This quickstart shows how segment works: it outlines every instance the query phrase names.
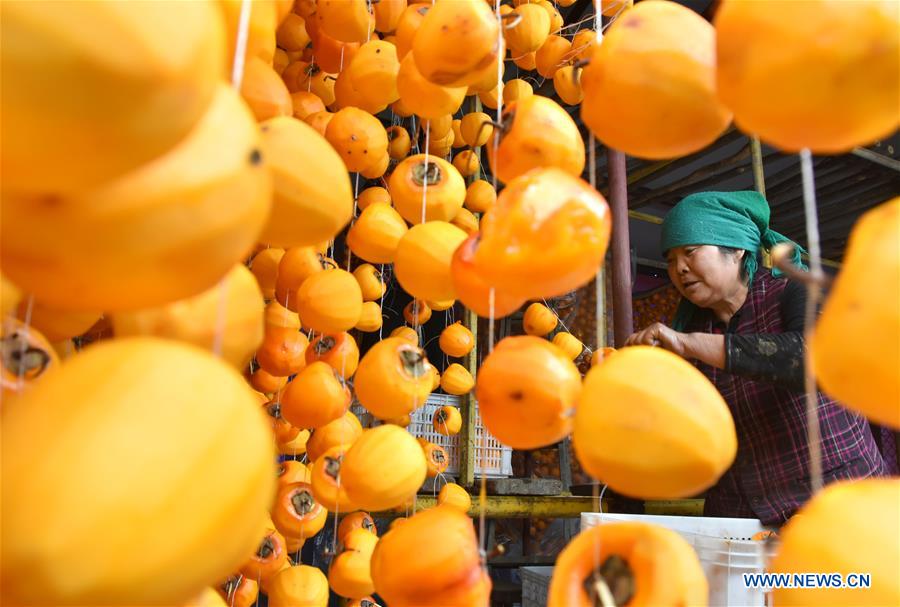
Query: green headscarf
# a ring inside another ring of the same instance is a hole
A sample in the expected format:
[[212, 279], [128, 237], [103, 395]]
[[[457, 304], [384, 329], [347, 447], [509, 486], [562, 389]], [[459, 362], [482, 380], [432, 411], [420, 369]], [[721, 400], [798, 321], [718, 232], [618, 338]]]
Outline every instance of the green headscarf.
[[[802, 268], [801, 252], [806, 253], [803, 249], [781, 234], [769, 229], [770, 209], [764, 197], [756, 191], [740, 191], [736, 192], [701, 192], [690, 195], [680, 201], [666, 216], [662, 225], [661, 247], [664, 253], [676, 247], [694, 245], [715, 245], [746, 250], [743, 260], [743, 266], [750, 285], [758, 269], [758, 259], [761, 249], [769, 250], [778, 243], [786, 242], [794, 245], [793, 264]], [[685, 328], [697, 307], [682, 297], [672, 325], [675, 330], [681, 330]], [[771, 273], [776, 277], [783, 274], [775, 268]]]

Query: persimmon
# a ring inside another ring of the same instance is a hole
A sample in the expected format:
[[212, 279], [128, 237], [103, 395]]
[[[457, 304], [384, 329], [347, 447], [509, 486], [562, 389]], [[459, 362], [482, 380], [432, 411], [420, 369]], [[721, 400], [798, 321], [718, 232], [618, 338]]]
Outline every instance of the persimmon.
[[413, 344], [398, 337], [389, 337], [377, 343], [368, 350], [360, 362], [354, 382], [356, 395], [362, 405], [380, 419], [395, 418], [411, 412], [426, 401], [432, 386], [432, 377], [426, 366], [427, 358], [424, 351]]
[[314, 499], [311, 484], [299, 482], [283, 485], [278, 491], [275, 503], [272, 509], [272, 519], [278, 531], [286, 536], [305, 539], [313, 536], [319, 532], [325, 524], [327, 512], [323, 506]]
[[388, 186], [395, 208], [403, 218], [414, 225], [426, 221], [450, 221], [461, 207], [465, 199], [466, 185], [458, 170], [446, 161], [440, 158], [419, 154], [408, 157], [399, 163], [390, 177]]

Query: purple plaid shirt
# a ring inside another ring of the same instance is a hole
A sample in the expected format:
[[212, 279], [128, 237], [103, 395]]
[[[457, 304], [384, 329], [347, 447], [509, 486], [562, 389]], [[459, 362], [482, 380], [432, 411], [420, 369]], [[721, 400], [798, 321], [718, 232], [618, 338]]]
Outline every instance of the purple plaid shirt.
[[[778, 382], [756, 381], [697, 362], [698, 368], [714, 383], [728, 404], [735, 422], [739, 444], [735, 462], [714, 487], [706, 493], [705, 515], [758, 518], [766, 525], [782, 525], [811, 496], [805, 394]], [[885, 466], [866, 419], [818, 393], [823, 479], [825, 484], [844, 479], [884, 475]], [[689, 328], [693, 332], [748, 334], [776, 334], [785, 332], [781, 303], [787, 280], [775, 278], [761, 268], [752, 284], [746, 300], [727, 329], [709, 313], [699, 314]]]

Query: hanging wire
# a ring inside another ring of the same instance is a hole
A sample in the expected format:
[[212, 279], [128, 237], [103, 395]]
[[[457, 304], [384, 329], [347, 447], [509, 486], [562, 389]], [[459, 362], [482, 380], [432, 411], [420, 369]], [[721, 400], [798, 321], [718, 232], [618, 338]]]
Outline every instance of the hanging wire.
[[[247, 48], [251, 10], [251, 0], [242, 0], [238, 23], [234, 58], [233, 59], [231, 79], [234, 90], [241, 92], [245, 67], [245, 57]], [[213, 334], [212, 351], [217, 357], [222, 355], [228, 303], [227, 275], [218, 282], [219, 298], [217, 306], [215, 329]]]
[[[813, 280], [807, 281], [807, 297], [804, 324], [805, 341], [809, 345], [815, 323], [818, 306], [821, 295], [822, 264], [812, 157], [809, 149], [803, 149], [800, 153], [804, 205], [810, 270]], [[811, 484], [813, 495], [822, 488], [821, 435], [818, 414], [818, 395], [813, 366], [808, 359], [804, 367], [807, 413], [807, 426]]]

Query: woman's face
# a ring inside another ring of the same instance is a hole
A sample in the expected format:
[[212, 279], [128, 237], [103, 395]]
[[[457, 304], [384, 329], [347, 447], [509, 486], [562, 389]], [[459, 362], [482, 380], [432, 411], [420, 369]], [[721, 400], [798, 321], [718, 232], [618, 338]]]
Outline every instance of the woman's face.
[[744, 251], [737, 254], [726, 253], [712, 245], [689, 245], [672, 249], [667, 253], [668, 275], [682, 296], [699, 307], [710, 308], [723, 301], [741, 288], [740, 270]]

